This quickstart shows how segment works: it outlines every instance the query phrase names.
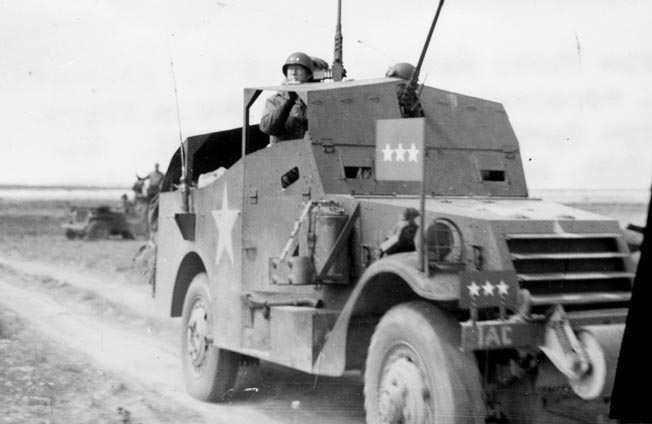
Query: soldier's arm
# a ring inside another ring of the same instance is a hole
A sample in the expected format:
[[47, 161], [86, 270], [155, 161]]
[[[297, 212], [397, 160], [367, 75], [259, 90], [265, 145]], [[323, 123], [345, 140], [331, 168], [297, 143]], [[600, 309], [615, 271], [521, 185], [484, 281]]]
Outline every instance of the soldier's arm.
[[295, 102], [291, 99], [280, 97], [273, 97], [266, 100], [264, 112], [259, 125], [261, 131], [266, 134], [276, 136], [283, 135], [286, 131], [285, 123]]

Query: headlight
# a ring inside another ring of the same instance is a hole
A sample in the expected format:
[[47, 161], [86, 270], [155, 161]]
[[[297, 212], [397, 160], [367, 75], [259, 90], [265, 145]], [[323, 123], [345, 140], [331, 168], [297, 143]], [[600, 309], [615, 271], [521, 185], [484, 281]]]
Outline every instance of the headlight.
[[428, 227], [425, 236], [427, 244], [428, 254], [428, 262], [435, 265], [440, 264], [447, 264], [458, 263], [461, 261], [462, 249], [463, 244], [461, 234], [459, 230], [454, 223], [446, 219], [437, 219]]

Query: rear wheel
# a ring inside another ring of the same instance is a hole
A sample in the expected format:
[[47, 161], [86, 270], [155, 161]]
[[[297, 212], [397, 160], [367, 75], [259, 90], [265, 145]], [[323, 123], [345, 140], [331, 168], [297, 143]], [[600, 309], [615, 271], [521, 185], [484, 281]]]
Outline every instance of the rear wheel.
[[97, 220], [92, 222], [89, 226], [87, 233], [87, 238], [91, 240], [108, 239], [110, 231], [108, 224], [103, 221]]
[[379, 323], [372, 338], [366, 363], [364, 393], [367, 423], [421, 424], [440, 423], [484, 423], [485, 413], [483, 394], [476, 362], [473, 356], [462, 353], [459, 349], [459, 323], [432, 305], [424, 302], [410, 302], [396, 306], [386, 313]]
[[201, 400], [216, 402], [224, 400], [224, 395], [234, 386], [239, 365], [239, 354], [226, 350], [218, 348], [213, 345], [213, 336], [214, 314], [210, 300], [211, 299], [207, 277], [205, 273], [200, 273], [192, 280], [185, 299], [183, 310], [181, 342], [183, 373], [187, 390], [194, 397]]
[[65, 231], [65, 234], [66, 238], [71, 240], [75, 239], [77, 235], [75, 231], [69, 229]]

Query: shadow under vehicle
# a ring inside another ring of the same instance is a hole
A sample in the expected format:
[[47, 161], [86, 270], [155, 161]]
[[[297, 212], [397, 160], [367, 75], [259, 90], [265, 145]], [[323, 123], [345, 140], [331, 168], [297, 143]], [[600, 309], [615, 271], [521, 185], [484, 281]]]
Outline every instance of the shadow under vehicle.
[[[616, 220], [528, 196], [519, 144], [502, 104], [424, 85], [417, 96], [423, 116], [405, 117], [398, 94], [411, 82], [397, 78], [349, 81], [334, 81], [244, 89], [243, 127], [187, 138], [171, 160], [160, 194], [155, 283], [156, 302], [166, 314], [182, 319], [182, 364], [187, 390], [200, 400], [219, 401], [233, 387], [241, 360], [256, 358], [322, 376], [341, 376], [352, 370], [364, 374], [365, 409], [369, 423], [446, 423], [595, 421], [606, 413], [634, 275], [630, 251]], [[307, 107], [309, 130], [304, 137], [267, 146], [268, 138], [249, 122], [250, 108], [263, 92], [294, 91]], [[387, 165], [396, 169], [415, 166], [417, 178], [402, 171], [392, 177], [380, 176]], [[227, 172], [205, 185], [198, 184], [200, 176], [224, 167]]]

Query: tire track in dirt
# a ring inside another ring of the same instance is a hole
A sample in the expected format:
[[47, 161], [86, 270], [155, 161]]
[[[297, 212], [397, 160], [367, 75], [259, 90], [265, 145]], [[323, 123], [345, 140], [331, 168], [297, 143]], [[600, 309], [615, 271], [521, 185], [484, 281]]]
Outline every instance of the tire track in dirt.
[[[355, 376], [343, 379], [319, 378], [271, 364], [242, 368], [229, 405], [206, 404], [188, 396], [182, 383], [180, 359], [178, 355], [178, 321], [160, 317], [153, 308], [153, 303], [146, 286], [137, 286], [59, 268], [48, 263], [33, 263], [0, 257], [0, 277], [3, 268], [15, 274], [18, 279], [37, 279], [36, 283], [16, 285], [3, 282], [0, 286], [0, 302], [21, 306], [13, 308], [46, 334], [52, 334], [52, 328], [57, 329], [56, 339], [82, 352], [89, 354], [99, 365], [138, 381], [150, 390], [154, 390], [201, 414], [212, 422], [257, 422], [261, 423], [309, 421], [314, 424], [347, 423], [363, 423], [364, 419], [360, 380]], [[87, 303], [95, 301], [96, 305], [86, 305], [86, 311], [79, 305], [80, 301], [70, 298], [73, 291], [96, 293], [95, 296], [76, 293]], [[92, 306], [109, 308], [112, 313], [93, 313]], [[140, 306], [148, 303], [152, 306], [148, 312]], [[154, 332], [147, 334], [148, 325], [152, 325]]]
[[0, 279], [0, 304], [25, 318], [36, 330], [44, 334], [56, 334], [57, 341], [88, 355], [101, 367], [117, 373], [137, 382], [147, 388], [173, 400], [181, 406], [194, 410], [212, 422], [235, 423], [272, 423], [277, 422], [257, 412], [242, 407], [224, 406], [203, 403], [188, 396], [183, 387], [178, 358], [152, 346], [134, 335], [79, 315], [69, 310], [47, 296], [17, 287]]
[[140, 286], [136, 287], [123, 281], [119, 278], [108, 279], [73, 271], [47, 263], [21, 260], [0, 256], [0, 266], [5, 266], [25, 274], [44, 276], [57, 280], [65, 282], [78, 288], [92, 291], [110, 300], [125, 306], [141, 315], [151, 318], [164, 318], [161, 313], [157, 311], [151, 293], [151, 288], [147, 286]]

